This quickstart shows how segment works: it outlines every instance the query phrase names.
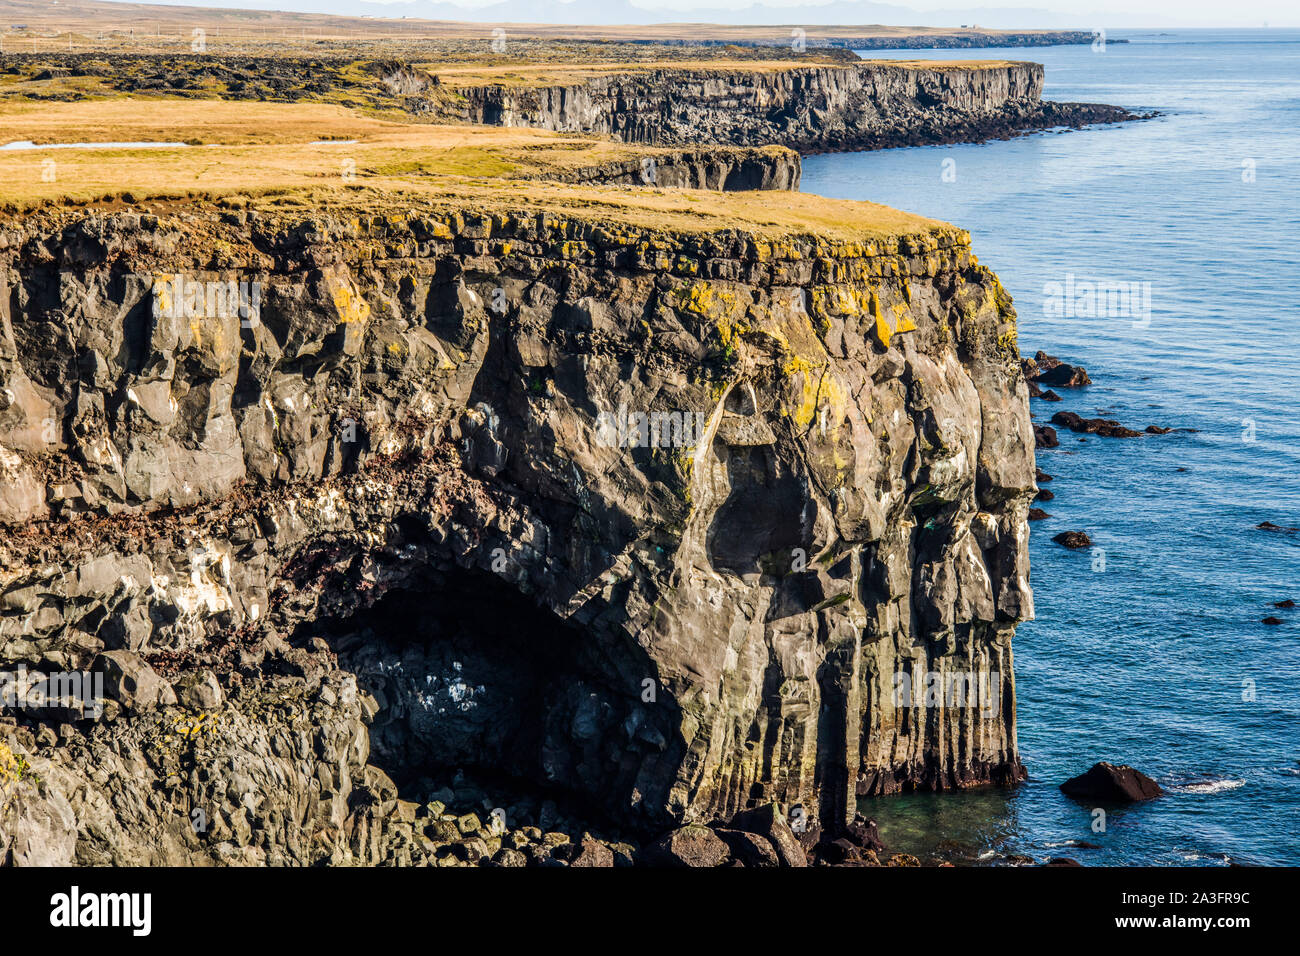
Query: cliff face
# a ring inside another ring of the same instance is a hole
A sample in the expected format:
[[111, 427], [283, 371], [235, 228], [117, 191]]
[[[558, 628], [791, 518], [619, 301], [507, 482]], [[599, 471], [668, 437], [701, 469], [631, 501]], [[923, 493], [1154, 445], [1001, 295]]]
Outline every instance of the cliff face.
[[[1026, 512], [1034, 487], [1026, 388], [1016, 360], [1014, 311], [995, 277], [971, 258], [966, 234], [941, 225], [874, 241], [760, 237], [738, 230], [672, 234], [544, 213], [518, 215], [194, 212], [183, 217], [64, 210], [6, 223], [0, 245], [0, 507], [0, 665], [46, 672], [91, 668], [105, 674], [110, 703], [98, 721], [56, 710], [5, 725], [15, 787], [0, 819], [0, 852], [19, 862], [424, 862], [440, 852], [407, 802], [474, 783], [511, 821], [537, 822], [536, 795], [553, 797], [563, 813], [643, 833], [773, 800], [805, 805], [829, 825], [850, 815], [854, 795], [1017, 780], [1010, 636], [1030, 613]], [[245, 318], [195, 293], [245, 281]], [[984, 699], [951, 693], [966, 676], [985, 687]], [[917, 688], [896, 694], [901, 671]]]
[[569, 170], [549, 171], [538, 177], [554, 181], [599, 185], [624, 185], [717, 190], [726, 191], [763, 190], [793, 191], [798, 189], [801, 176], [801, 160], [799, 154], [783, 147], [737, 149], [712, 147], [669, 151], [650, 157], [636, 158]]
[[[846, 67], [825, 66], [764, 70], [665, 69], [597, 76], [585, 82], [558, 86], [477, 86], [459, 90], [466, 103], [466, 120], [487, 125], [534, 126], [560, 131], [608, 134], [627, 142], [665, 144], [727, 143], [737, 145], [779, 144], [803, 151], [864, 148], [985, 139], [1058, 123], [1109, 121], [1129, 116], [1122, 109], [1042, 103], [1043, 67], [1032, 63], [1006, 63], [997, 65], [923, 68], [874, 64]], [[1084, 116], [1087, 110], [1110, 111], [1104, 116]]]

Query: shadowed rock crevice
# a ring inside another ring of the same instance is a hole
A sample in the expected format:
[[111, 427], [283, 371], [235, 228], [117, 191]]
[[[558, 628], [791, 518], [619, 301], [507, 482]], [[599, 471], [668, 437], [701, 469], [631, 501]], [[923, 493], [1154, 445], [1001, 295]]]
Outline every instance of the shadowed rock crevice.
[[708, 532], [708, 554], [713, 567], [743, 574], [758, 572], [762, 559], [781, 553], [788, 553], [806, 541], [807, 535], [801, 517], [808, 495], [805, 479], [780, 460], [771, 446], [739, 446], [718, 449], [725, 462], [729, 490], [727, 498], [718, 509]]
[[300, 631], [326, 637], [344, 670], [355, 675], [358, 689], [375, 701], [369, 727], [371, 762], [389, 775], [404, 798], [421, 802], [429, 797], [428, 781], [446, 781], [462, 774], [496, 791], [554, 796], [569, 814], [595, 820], [635, 820], [642, 790], [655, 784], [641, 776], [640, 755], [681, 751], [675, 728], [679, 710], [657, 681], [654, 665], [629, 638], [602, 641], [563, 621], [501, 579], [481, 571], [452, 568], [444, 572], [428, 572], [355, 616], [304, 624]]

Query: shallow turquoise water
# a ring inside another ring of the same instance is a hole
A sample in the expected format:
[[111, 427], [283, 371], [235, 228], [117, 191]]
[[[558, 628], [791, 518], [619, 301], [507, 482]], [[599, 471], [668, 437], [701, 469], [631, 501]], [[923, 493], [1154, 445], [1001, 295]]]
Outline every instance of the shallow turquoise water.
[[[1031, 548], [1037, 619], [1020, 627], [1016, 643], [1019, 743], [1032, 780], [1014, 792], [901, 797], [866, 802], [887, 842], [901, 849], [927, 850], [948, 839], [987, 851], [1072, 856], [1090, 864], [1300, 864], [1300, 610], [1276, 611], [1270, 602], [1300, 597], [1300, 536], [1255, 530], [1260, 521], [1300, 525], [1300, 30], [1121, 34], [1131, 43], [1016, 51], [1047, 66], [1046, 97], [1161, 110], [1158, 120], [1078, 132], [1048, 133], [992, 144], [816, 156], [805, 159], [803, 190], [840, 198], [867, 199], [950, 221], [970, 230], [979, 259], [995, 270], [1017, 302], [1022, 353], [1042, 349], [1088, 368], [1095, 385], [1062, 392], [1062, 404], [1030, 403], [1037, 421], [1063, 409], [1116, 419], [1137, 429], [1154, 424], [1197, 430], [1128, 440], [1062, 435], [1061, 449], [1039, 451], [1039, 466], [1054, 477], [1048, 520], [1033, 524]], [[1090, 809], [1059, 794], [1057, 784], [1101, 759], [1134, 764], [1172, 790], [1164, 798], [1110, 814], [1105, 833], [1093, 833]], [[1070, 275], [1151, 284], [1150, 326], [1126, 317], [1047, 317], [1043, 310], [1044, 285]], [[1049, 540], [1064, 529], [1085, 529], [1105, 555], [1105, 570], [1095, 570], [1096, 554], [1066, 551]], [[1006, 51], [926, 51], [926, 58], [1001, 57]], [[1063, 847], [1070, 839], [1095, 842], [1101, 849]], [[1260, 623], [1270, 613], [1285, 620], [1280, 627]], [[947, 159], [956, 181], [942, 180]]]

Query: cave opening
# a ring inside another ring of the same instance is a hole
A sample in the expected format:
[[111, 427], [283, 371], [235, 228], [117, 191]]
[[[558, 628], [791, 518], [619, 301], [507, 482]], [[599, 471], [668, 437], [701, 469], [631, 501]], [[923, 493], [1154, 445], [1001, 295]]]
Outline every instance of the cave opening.
[[358, 688], [373, 695], [379, 707], [369, 727], [371, 761], [394, 781], [402, 798], [422, 803], [437, 789], [470, 786], [504, 802], [517, 796], [522, 804], [553, 800], [567, 817], [620, 827], [648, 825], [658, 816], [654, 796], [665, 794], [669, 783], [655, 771], [675, 767], [675, 760], [656, 757], [681, 746], [676, 704], [659, 684], [656, 669], [642, 649], [624, 634], [591, 631], [565, 621], [502, 578], [481, 570], [452, 567], [447, 570], [427, 570], [409, 587], [390, 591], [366, 610], [347, 617], [314, 622], [310, 631], [330, 643], [342, 668], [356, 675]]

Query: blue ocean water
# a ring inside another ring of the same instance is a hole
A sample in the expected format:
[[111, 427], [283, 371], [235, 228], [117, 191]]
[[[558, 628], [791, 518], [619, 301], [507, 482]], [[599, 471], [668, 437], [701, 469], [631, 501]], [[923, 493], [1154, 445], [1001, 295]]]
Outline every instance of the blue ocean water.
[[[1061, 447], [1037, 453], [1056, 499], [1041, 505], [1053, 517], [1031, 525], [1031, 560], [1038, 619], [1020, 627], [1015, 644], [1020, 749], [1032, 779], [1014, 792], [926, 795], [864, 801], [891, 846], [921, 852], [953, 840], [983, 855], [1071, 856], [1088, 865], [1300, 864], [1300, 610], [1276, 610], [1271, 603], [1300, 597], [1300, 535], [1256, 529], [1261, 522], [1300, 527], [1300, 30], [1116, 32], [1130, 43], [1013, 51], [1046, 66], [1046, 98], [1160, 110], [1156, 120], [979, 145], [816, 156], [805, 159], [803, 190], [827, 196], [871, 200], [955, 223], [971, 231], [976, 254], [998, 274], [1017, 304], [1021, 353], [1043, 350], [1089, 369], [1093, 386], [1061, 390], [1063, 403], [1030, 402], [1038, 423], [1062, 409], [1115, 419], [1138, 429], [1154, 424], [1189, 430], [1128, 440], [1077, 436], [1061, 428]], [[1166, 797], [1109, 813], [1105, 832], [1094, 832], [1091, 808], [1061, 795], [1056, 786], [1101, 759], [1133, 764], [1170, 789]], [[1044, 309], [1045, 288], [1070, 276], [1150, 284], [1150, 317], [1049, 316]], [[870, 52], [872, 58], [1003, 58], [1005, 50]], [[1050, 539], [1064, 529], [1088, 531], [1098, 551], [1069, 552]], [[1096, 843], [1099, 849], [1070, 847], [1069, 840]]]

